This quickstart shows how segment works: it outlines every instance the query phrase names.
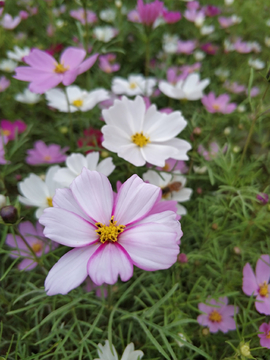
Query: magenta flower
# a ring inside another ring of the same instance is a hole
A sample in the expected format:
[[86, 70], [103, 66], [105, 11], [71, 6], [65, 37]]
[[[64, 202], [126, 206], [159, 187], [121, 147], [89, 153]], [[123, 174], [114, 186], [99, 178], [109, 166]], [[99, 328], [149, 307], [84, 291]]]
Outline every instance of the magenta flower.
[[152, 26], [156, 19], [161, 15], [162, 15], [163, 6], [163, 2], [156, 0], [153, 2], [145, 4], [144, 5], [143, 0], [138, 0], [137, 5], [137, 10], [139, 14], [141, 22], [142, 23], [147, 26]]
[[120, 68], [120, 64], [118, 63], [114, 63], [115, 59], [116, 59], [116, 55], [111, 53], [108, 53], [108, 54], [100, 56], [99, 59], [99, 68], [103, 71], [107, 73], [110, 73], [118, 71]]
[[34, 148], [32, 149], [26, 150], [28, 155], [26, 159], [26, 163], [31, 165], [50, 164], [59, 163], [65, 161], [66, 157], [67, 157], [64, 153], [70, 148], [65, 146], [62, 150], [59, 145], [55, 144], [51, 144], [47, 146], [43, 141], [39, 140], [34, 143]]
[[97, 17], [95, 13], [89, 10], [86, 10], [86, 16], [85, 18], [85, 13], [83, 8], [79, 8], [79, 9], [70, 11], [70, 16], [81, 22], [84, 26], [86, 23], [91, 24], [97, 22]]
[[[36, 255], [36, 257], [40, 257], [45, 254], [54, 249], [59, 245], [45, 238], [43, 234], [43, 226], [37, 222], [35, 227], [28, 221], [19, 223], [19, 230], [22, 235], [29, 245], [32, 248]], [[12, 250], [10, 254], [11, 258], [26, 257], [18, 266], [19, 270], [31, 270], [36, 267], [38, 263], [36, 262], [32, 253], [19, 235], [8, 234], [6, 238], [6, 245], [16, 249]]]
[[211, 91], [208, 95], [204, 95], [202, 99], [201, 100], [207, 111], [211, 113], [215, 113], [219, 112], [220, 113], [227, 114], [231, 113], [236, 109], [237, 105], [236, 103], [229, 103], [230, 98], [228, 94], [223, 94], [217, 97], [214, 96], [216, 95], [212, 92]]
[[0, 133], [2, 134], [8, 138], [8, 140], [14, 140], [16, 132], [19, 134], [24, 132], [26, 130], [27, 126], [22, 120], [17, 120], [14, 122], [12, 122], [4, 119], [0, 121]]
[[211, 55], [215, 55], [218, 50], [218, 46], [214, 45], [211, 43], [206, 43], [202, 45], [201, 46], [201, 50], [202, 50], [208, 54]]
[[145, 183], [135, 174], [125, 182], [115, 196], [108, 178], [100, 173], [83, 168], [82, 172], [72, 183], [69, 189], [58, 189], [53, 199], [53, 207], [45, 209], [39, 221], [45, 226], [44, 235], [61, 244], [75, 248], [64, 255], [54, 266], [50, 271], [45, 282], [45, 289], [48, 295], [53, 295], [58, 293], [65, 294], [81, 284], [89, 274], [92, 281], [98, 286], [104, 283], [111, 284], [116, 283], [119, 275], [122, 281], [127, 281], [133, 276], [133, 265], [148, 271], [152, 271], [169, 268], [176, 262], [179, 251], [179, 245], [182, 232], [175, 212], [162, 210], [160, 187]]
[[261, 326], [259, 328], [259, 332], [261, 332], [264, 334], [258, 334], [258, 336], [260, 339], [260, 345], [263, 347], [270, 349], [270, 321], [269, 324], [265, 323], [261, 324]]
[[67, 86], [74, 82], [77, 76], [92, 67], [98, 57], [98, 53], [93, 55], [83, 62], [83, 60], [86, 55], [85, 50], [72, 47], [66, 48], [60, 57], [60, 61], [59, 63], [50, 55], [44, 51], [35, 48], [29, 55], [24, 57], [24, 60], [26, 64], [30, 65], [30, 67], [16, 67], [16, 74], [14, 78], [20, 80], [30, 82], [29, 90], [33, 92], [42, 94], [48, 90], [62, 83]]
[[166, 23], [170, 24], [178, 22], [181, 18], [181, 13], [177, 11], [176, 12], [170, 11], [169, 11], [165, 8], [163, 8], [162, 13], [163, 18]]
[[261, 257], [257, 260], [255, 275], [249, 263], [246, 264], [243, 269], [243, 284], [242, 288], [244, 293], [249, 296], [253, 295], [256, 296], [256, 300], [255, 305], [257, 311], [262, 314], [270, 315], [270, 296], [269, 298], [270, 290], [269, 280], [270, 276], [270, 259], [269, 255], [261, 255]]
[[8, 138], [5, 136], [0, 136], [0, 165], [3, 165], [8, 163], [7, 159], [6, 161], [5, 158], [5, 150], [4, 145], [8, 142]]
[[6, 76], [1, 76], [0, 79], [0, 92], [2, 92], [7, 89], [10, 85], [10, 80], [5, 77]]
[[261, 204], [266, 205], [268, 203], [269, 199], [269, 198], [268, 194], [264, 193], [259, 193], [256, 197], [256, 199], [260, 201]]
[[221, 12], [221, 10], [217, 7], [212, 5], [208, 5], [203, 8], [203, 10], [205, 15], [209, 17], [213, 17], [220, 14]]
[[233, 317], [235, 313], [238, 313], [238, 307], [235, 308], [233, 305], [228, 305], [228, 297], [221, 297], [218, 301], [208, 298], [207, 304], [201, 303], [198, 304], [198, 309], [204, 313], [196, 318], [200, 325], [204, 326], [208, 326], [210, 332], [215, 333], [219, 330], [225, 333], [231, 330], [235, 330], [236, 326], [235, 321]]
[[19, 12], [19, 16], [22, 20], [26, 20], [29, 16], [28, 12], [27, 12], [23, 10]]

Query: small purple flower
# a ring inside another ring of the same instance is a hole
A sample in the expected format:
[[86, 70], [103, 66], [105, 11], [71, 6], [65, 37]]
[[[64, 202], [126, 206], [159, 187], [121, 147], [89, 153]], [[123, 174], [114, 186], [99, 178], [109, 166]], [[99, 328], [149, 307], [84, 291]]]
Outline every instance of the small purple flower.
[[40, 140], [35, 142], [34, 147], [35, 148], [27, 150], [28, 155], [25, 162], [31, 165], [49, 164], [60, 163], [64, 161], [65, 161], [67, 156], [64, 153], [70, 148], [65, 146], [62, 150], [59, 145], [55, 144], [51, 144], [47, 146], [43, 141]]
[[212, 5], [208, 5], [203, 8], [203, 10], [205, 15], [209, 17], [213, 17], [220, 14], [221, 12], [221, 10], [217, 7]]
[[260, 201], [260, 203], [264, 205], [268, 203], [269, 199], [269, 198], [268, 194], [264, 193], [259, 193], [256, 197], [256, 199]]
[[[209, 150], [206, 150], [203, 145], [200, 144], [198, 147], [198, 153], [203, 156], [205, 160], [210, 161], [217, 157], [218, 152], [221, 151], [220, 147], [219, 147], [218, 143], [214, 142], [211, 142], [209, 146]], [[222, 150], [222, 154], [223, 153], [225, 153], [227, 149], [227, 146], [224, 146]]]
[[107, 73], [110, 73], [118, 71], [120, 68], [120, 64], [114, 62], [116, 58], [116, 55], [112, 53], [108, 53], [108, 54], [100, 56], [99, 59], [99, 68], [103, 71]]
[[21, 20], [22, 19], [18, 16], [14, 17], [14, 18], [9, 14], [6, 13], [3, 17], [1, 21], [0, 20], [0, 24], [4, 29], [9, 30], [11, 30], [18, 26]]
[[181, 13], [177, 11], [176, 12], [170, 11], [166, 10], [168, 9], [163, 8], [162, 13], [162, 15], [166, 23], [170, 24], [178, 22], [181, 18]]
[[187, 54], [192, 54], [195, 48], [196, 48], [197, 42], [196, 40], [188, 40], [186, 41], [178, 40], [177, 47], [177, 53], [183, 53], [189, 55]]
[[235, 308], [233, 305], [228, 305], [228, 297], [221, 297], [218, 301], [208, 298], [207, 304], [201, 303], [198, 304], [198, 309], [204, 313], [196, 318], [200, 325], [204, 326], [208, 326], [210, 332], [215, 333], [219, 330], [225, 333], [231, 330], [235, 330], [236, 326], [235, 321], [233, 317], [235, 313], [238, 313], [238, 307]]
[[260, 339], [260, 345], [263, 347], [270, 349], [270, 321], [268, 324], [266, 323], [261, 324], [260, 328], [259, 326], [259, 332], [261, 332], [264, 334], [258, 334], [258, 336]]
[[70, 11], [70, 16], [81, 22], [84, 26], [86, 23], [91, 24], [97, 22], [97, 17], [95, 13], [89, 10], [86, 10], [86, 18], [85, 16], [85, 12], [83, 8], [79, 8], [79, 9]]
[[256, 299], [255, 306], [257, 311], [262, 314], [270, 315], [270, 286], [269, 282], [270, 274], [270, 259], [269, 255], [261, 255], [257, 262], [256, 267], [256, 276], [254, 273], [249, 263], [246, 264], [243, 269], [243, 284], [242, 288], [244, 293], [249, 296], [256, 295]]
[[[41, 257], [42, 255], [47, 253], [51, 250], [57, 248], [58, 244], [44, 237], [43, 232], [44, 227], [37, 222], [35, 228], [32, 223], [28, 221], [19, 223], [19, 230], [22, 235], [32, 249], [35, 253], [37, 257]], [[26, 257], [18, 266], [19, 270], [31, 270], [37, 266], [37, 263], [34, 258], [32, 253], [19, 235], [8, 234], [6, 238], [6, 244], [11, 247], [16, 249], [12, 250], [10, 254], [11, 258]]]
[[16, 132], [19, 134], [24, 132], [26, 130], [27, 126], [22, 120], [17, 120], [13, 122], [4, 119], [0, 121], [0, 134], [2, 134], [5, 136], [7, 136], [8, 140], [14, 140]]
[[201, 100], [203, 104], [208, 112], [213, 113], [219, 112], [220, 113], [227, 114], [231, 113], [236, 109], [237, 105], [236, 103], [229, 103], [230, 98], [228, 94], [223, 94], [217, 97], [214, 96], [216, 95], [212, 92], [211, 91], [208, 95], [204, 95], [202, 99]]
[[1, 76], [0, 79], [0, 92], [2, 92], [7, 89], [10, 85], [10, 80], [5, 77], [6, 76]]

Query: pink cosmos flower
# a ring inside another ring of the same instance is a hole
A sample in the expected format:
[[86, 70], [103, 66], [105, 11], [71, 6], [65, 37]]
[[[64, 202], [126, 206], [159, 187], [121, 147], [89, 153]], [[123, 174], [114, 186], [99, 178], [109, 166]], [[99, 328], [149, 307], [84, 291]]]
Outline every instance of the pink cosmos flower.
[[144, 183], [137, 175], [132, 175], [120, 188], [115, 197], [109, 181], [103, 174], [83, 168], [82, 172], [72, 183], [69, 189], [58, 189], [53, 199], [53, 207], [45, 209], [39, 221], [45, 226], [44, 235], [61, 244], [75, 248], [64, 255], [54, 266], [50, 271], [45, 282], [45, 289], [48, 295], [53, 295], [58, 293], [65, 294], [81, 284], [88, 275], [96, 285], [116, 283], [119, 275], [122, 281], [127, 281], [133, 276], [133, 265], [148, 271], [152, 271], [169, 268], [177, 259], [182, 232], [175, 211], [164, 211], [161, 202], [161, 190], [156, 186]]
[[[255, 97], [260, 93], [260, 89], [259, 88], [255, 86], [254, 88], [253, 86], [250, 90], [250, 95], [251, 97]], [[248, 95], [248, 88], [246, 91], [246, 95]]]
[[200, 26], [202, 25], [205, 19], [205, 16], [203, 11], [201, 10], [198, 11], [194, 9], [191, 9], [185, 10], [184, 15], [184, 16], [188, 21], [196, 23], [195, 24], [195, 25]]
[[138, 23], [142, 23], [141, 22], [140, 16], [138, 11], [134, 9], [135, 10], [131, 10], [127, 15], [128, 20], [132, 22]]
[[91, 24], [97, 22], [97, 17], [95, 13], [89, 10], [86, 10], [86, 16], [85, 18], [85, 13], [83, 8], [79, 8], [79, 9], [70, 11], [70, 16], [81, 22], [84, 26], [86, 23]]
[[165, 8], [163, 8], [162, 12], [162, 16], [165, 22], [169, 24], [175, 23], [179, 21], [181, 18], [181, 13], [177, 11], [176, 12], [170, 11], [169, 11]]
[[120, 64], [118, 63], [114, 63], [115, 59], [116, 59], [116, 55], [112, 53], [108, 53], [108, 54], [100, 56], [99, 59], [99, 68], [103, 71], [107, 73], [110, 73], [118, 71], [120, 68]]
[[220, 14], [221, 12], [221, 10], [217, 7], [212, 5], [208, 5], [206, 6], [201, 10], [203, 10], [205, 15], [209, 17], [213, 17]]
[[221, 297], [218, 301], [208, 298], [207, 304], [201, 303], [198, 304], [198, 309], [204, 313], [196, 318], [200, 325], [204, 326], [208, 326], [210, 332], [215, 333], [219, 330], [226, 334], [230, 330], [235, 330], [236, 326], [235, 321], [233, 317], [235, 313], [238, 313], [238, 307], [235, 308], [233, 305], [228, 305], [228, 297]]
[[230, 98], [228, 94], [223, 94], [217, 97], [214, 96], [216, 95], [212, 92], [211, 91], [208, 95], [204, 95], [202, 99], [201, 100], [203, 104], [208, 112], [213, 113], [219, 112], [220, 113], [227, 114], [231, 113], [236, 109], [237, 105], [236, 103], [229, 103]]
[[253, 295], [256, 296], [256, 300], [255, 305], [257, 311], [262, 314], [270, 315], [270, 296], [269, 298], [270, 290], [269, 280], [270, 276], [270, 259], [269, 255], [261, 255], [257, 262], [256, 266], [256, 270], [255, 275], [249, 263], [246, 264], [243, 269], [243, 284], [242, 288], [244, 293], [249, 296]]
[[1, 76], [0, 79], [0, 92], [2, 92], [7, 89], [10, 85], [10, 80], [5, 77], [6, 76]]
[[188, 40], [186, 41], [178, 40], [177, 45], [177, 53], [192, 54], [197, 45], [197, 41], [195, 40]]
[[155, 169], [169, 172], [173, 171], [174, 172], [176, 170], [180, 170], [180, 171], [182, 174], [187, 173], [188, 169], [188, 168], [185, 162], [181, 160], [178, 161], [174, 159], [170, 158], [165, 161], [165, 165], [163, 168], [159, 167], [158, 167]]
[[233, 17], [219, 17], [218, 20], [219, 23], [222, 28], [227, 28], [235, 24], [235, 23], [232, 18]]
[[8, 142], [8, 138], [5, 136], [0, 136], [0, 165], [3, 165], [8, 163], [7, 159], [6, 161], [5, 158], [5, 152], [4, 145]]
[[201, 46], [201, 50], [202, 50], [208, 54], [211, 55], [215, 55], [219, 48], [217, 47], [219, 46], [214, 45], [211, 43], [206, 43], [202, 45]]
[[248, 53], [252, 52], [252, 47], [250, 43], [242, 41], [241, 38], [238, 38], [233, 44], [233, 49], [239, 53]]
[[7, 120], [4, 119], [0, 121], [0, 133], [6, 136], [7, 136], [8, 140], [14, 140], [16, 132], [19, 134], [24, 132], [26, 130], [27, 126], [22, 120], [17, 120], [14, 122]]
[[147, 26], [152, 26], [156, 19], [162, 14], [163, 6], [163, 2], [156, 0], [150, 3], [144, 4], [143, 0], [138, 0], [137, 3], [137, 10], [139, 14], [141, 22], [142, 23]]
[[266, 323], [261, 324], [260, 328], [259, 326], [259, 332], [262, 332], [262, 334], [258, 334], [258, 336], [260, 339], [260, 345], [263, 347], [270, 349], [270, 321], [268, 324]]
[[246, 91], [246, 87], [243, 85], [241, 85], [236, 82], [229, 82], [228, 80], [226, 81], [225, 81], [224, 85], [223, 85], [225, 89], [226, 89], [232, 93], [241, 93]]
[[187, 8], [187, 9], [192, 10], [198, 10], [200, 6], [200, 5], [198, 1], [190, 1], [186, 4]]
[[18, 16], [17, 16], [13, 18], [10, 14], [5, 14], [0, 22], [0, 24], [3, 28], [7, 30], [11, 30], [18, 26], [21, 20], [22, 19]]
[[50, 164], [59, 163], [65, 161], [66, 157], [67, 157], [64, 153], [70, 148], [65, 146], [62, 150], [59, 145], [55, 144], [51, 144], [47, 146], [43, 141], [39, 140], [34, 143], [34, 148], [32, 149], [26, 150], [28, 155], [25, 162], [31, 165]]
[[256, 197], [256, 199], [260, 201], [261, 204], [266, 205], [269, 201], [269, 197], [267, 193], [259, 193]]
[[[43, 232], [43, 226], [37, 222], [35, 228], [30, 221], [25, 222], [21, 222], [18, 227], [20, 232], [29, 245], [35, 253], [37, 257], [41, 257], [43, 255], [56, 248], [58, 244], [49, 240], [44, 237]], [[36, 267], [38, 263], [34, 259], [33, 255], [20, 236], [11, 234], [8, 234], [6, 238], [6, 245], [16, 249], [12, 250], [10, 254], [11, 258], [26, 257], [18, 266], [18, 270], [25, 270], [29, 271]]]
[[27, 12], [23, 10], [19, 12], [19, 17], [23, 20], [27, 19], [29, 16], [28, 12]]
[[222, 153], [225, 153], [227, 149], [227, 148], [226, 144], [223, 148], [224, 149], [220, 149], [220, 146], [215, 142], [211, 142], [209, 146], [209, 150], [206, 150], [203, 145], [200, 144], [198, 147], [198, 153], [203, 156], [206, 161], [210, 161], [214, 159], [218, 155], [219, 151], [222, 151]]
[[62, 82], [66, 86], [67, 86], [73, 83], [78, 75], [83, 73], [93, 66], [98, 56], [98, 53], [93, 55], [84, 61], [83, 60], [86, 55], [85, 50], [72, 47], [66, 48], [60, 57], [60, 61], [59, 63], [50, 55], [45, 52], [35, 48], [29, 55], [24, 57], [24, 60], [26, 64], [30, 65], [30, 67], [16, 67], [16, 74], [14, 78], [20, 80], [30, 82], [29, 90], [33, 92], [42, 94]]

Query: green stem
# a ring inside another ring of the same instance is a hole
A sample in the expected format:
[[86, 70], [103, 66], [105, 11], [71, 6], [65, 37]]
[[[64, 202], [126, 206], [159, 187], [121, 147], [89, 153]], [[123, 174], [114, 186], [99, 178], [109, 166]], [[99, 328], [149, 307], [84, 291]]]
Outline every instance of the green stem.
[[145, 77], [148, 77], [149, 76], [150, 62], [150, 38], [149, 34], [146, 34], [146, 42], [145, 59]]
[[70, 109], [70, 105], [68, 96], [67, 91], [65, 86], [64, 91], [67, 103], [69, 118], [69, 129], [70, 141], [70, 145], [71, 149], [73, 149], [74, 135], [73, 131], [72, 116]]
[[36, 255], [36, 254], [32, 248], [24, 237], [18, 229], [17, 227], [14, 227], [14, 230], [17, 235], [20, 236], [20, 237], [23, 241], [33, 256], [36, 262], [40, 264], [41, 265], [42, 265], [40, 260]]

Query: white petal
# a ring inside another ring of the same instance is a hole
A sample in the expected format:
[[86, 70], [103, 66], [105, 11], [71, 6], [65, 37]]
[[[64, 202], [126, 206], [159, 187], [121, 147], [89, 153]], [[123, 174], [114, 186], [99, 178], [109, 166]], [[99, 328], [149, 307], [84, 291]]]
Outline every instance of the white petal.
[[21, 194], [35, 206], [46, 206], [46, 198], [51, 196], [48, 188], [46, 184], [41, 179], [41, 178], [34, 174], [30, 174], [30, 176], [22, 181], [23, 182], [19, 182], [18, 187]]
[[170, 142], [175, 139], [171, 139], [173, 140], [169, 140], [165, 145], [165, 142], [159, 143], [161, 144], [150, 143], [140, 149], [145, 160], [151, 164], [162, 167], [166, 166], [165, 165], [165, 160], [169, 158], [176, 158], [174, 157], [178, 155], [178, 152], [176, 148], [172, 146], [170, 146]]
[[60, 168], [55, 175], [54, 180], [62, 186], [65, 187], [69, 187], [72, 182], [76, 177], [76, 176], [70, 169], [66, 168]]
[[66, 164], [70, 171], [74, 174], [74, 178], [80, 174], [82, 170], [83, 167], [87, 167], [87, 161], [85, 157], [81, 154], [74, 153], [69, 156], [68, 156], [66, 160]]
[[110, 157], [103, 160], [99, 163], [97, 167], [97, 171], [105, 175], [105, 176], [109, 176], [114, 170], [115, 169], [115, 165], [114, 165], [111, 157]]

